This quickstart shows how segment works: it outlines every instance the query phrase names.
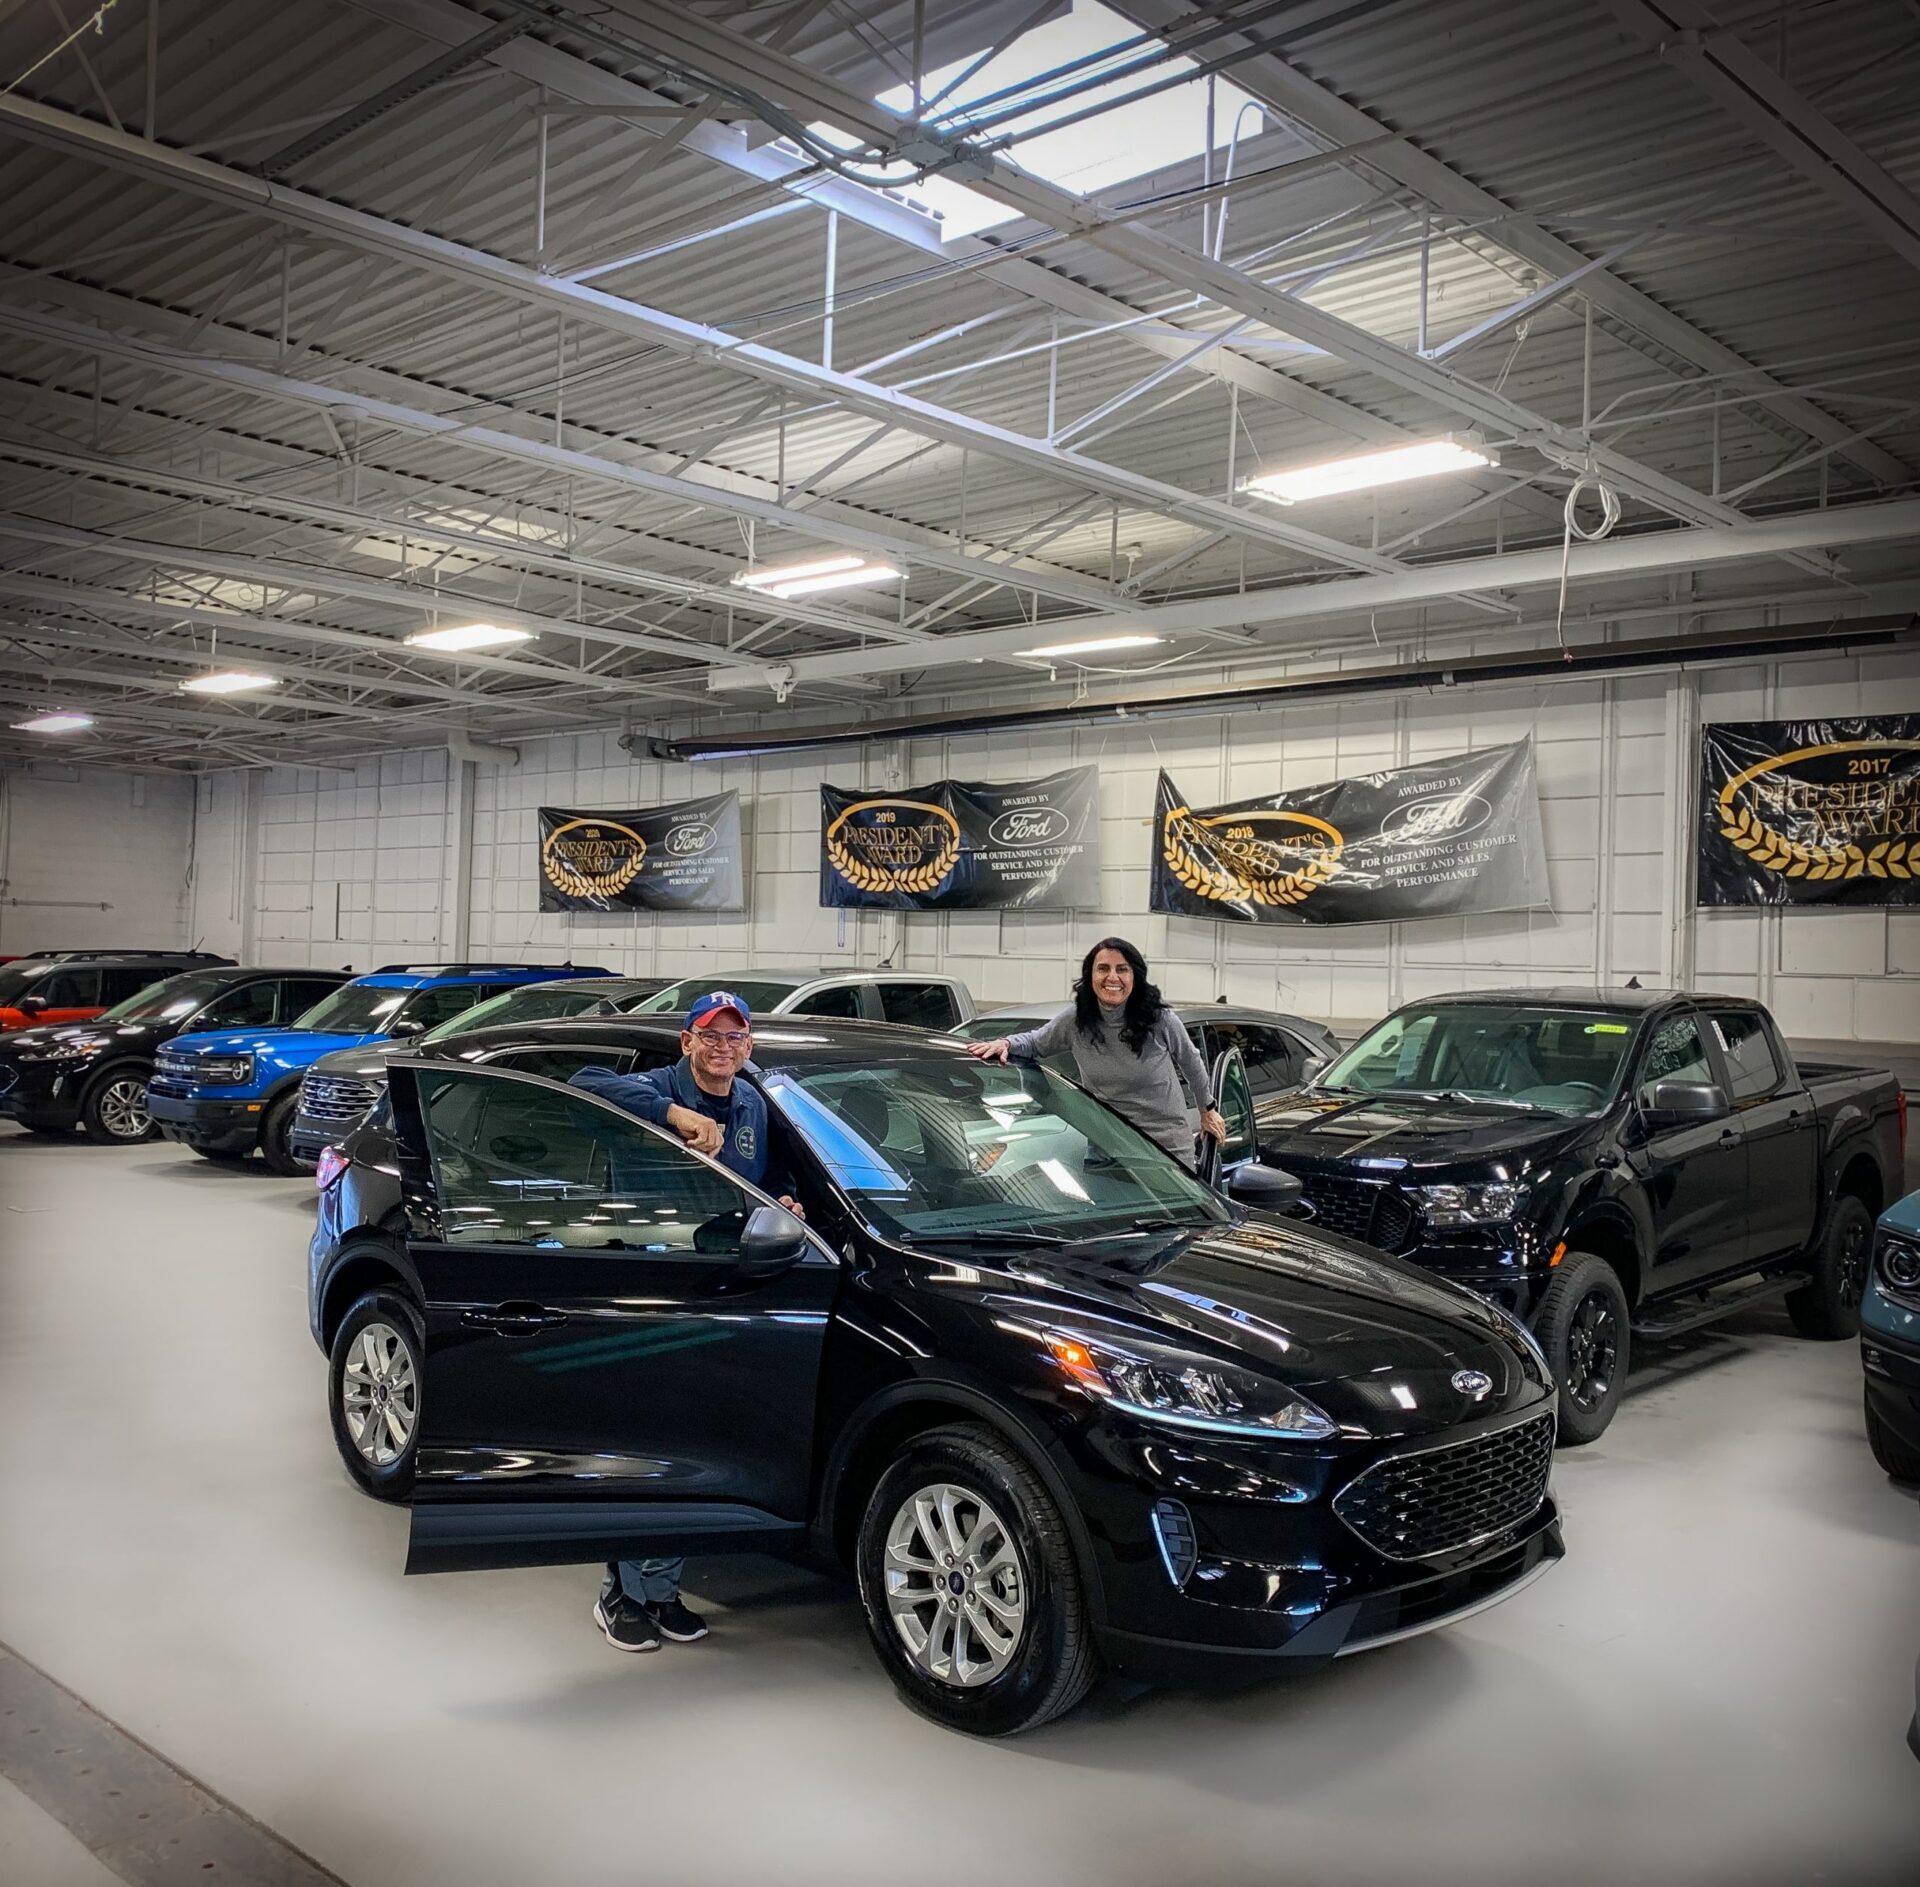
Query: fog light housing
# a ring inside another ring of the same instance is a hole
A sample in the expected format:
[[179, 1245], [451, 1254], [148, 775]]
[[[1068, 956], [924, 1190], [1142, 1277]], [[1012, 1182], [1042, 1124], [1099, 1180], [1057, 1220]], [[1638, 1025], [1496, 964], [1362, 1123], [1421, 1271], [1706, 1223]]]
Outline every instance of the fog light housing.
[[1191, 1516], [1182, 1502], [1163, 1498], [1154, 1505], [1151, 1517], [1153, 1533], [1167, 1574], [1176, 1588], [1183, 1588], [1193, 1572], [1197, 1559], [1197, 1548]]

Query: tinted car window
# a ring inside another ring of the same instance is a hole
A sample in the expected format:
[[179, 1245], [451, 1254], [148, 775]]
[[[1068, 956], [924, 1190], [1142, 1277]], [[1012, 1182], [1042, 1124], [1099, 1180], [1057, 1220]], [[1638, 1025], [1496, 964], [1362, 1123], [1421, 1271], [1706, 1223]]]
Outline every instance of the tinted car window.
[[1715, 1025], [1726, 1057], [1731, 1097], [1735, 1102], [1764, 1096], [1778, 1086], [1783, 1074], [1761, 1017], [1751, 1012], [1734, 1012], [1715, 1017]]
[[959, 1018], [958, 1006], [951, 988], [945, 984], [921, 982], [887, 981], [879, 984], [883, 1013], [887, 1022], [944, 1033]]
[[30, 983], [24, 993], [43, 997], [49, 1008], [87, 1007], [99, 1004], [101, 977], [99, 969], [64, 969]]
[[430, 1030], [430, 1038], [436, 1041], [499, 1024], [560, 1018], [575, 1015], [605, 1003], [624, 1008], [618, 997], [592, 990], [549, 984], [525, 986], [495, 993]]
[[485, 1058], [488, 1066], [501, 1066], [563, 1082], [584, 1067], [603, 1067], [618, 1073], [628, 1073], [634, 1061], [632, 1052], [622, 1049], [581, 1045], [566, 1047], [518, 1049]]
[[1234, 1021], [1215, 1021], [1211, 1026], [1220, 1048], [1239, 1048], [1245, 1065], [1248, 1081], [1254, 1095], [1260, 1096], [1296, 1085], [1303, 1077], [1305, 1057], [1298, 1043], [1277, 1028]]
[[420, 1070], [419, 1089], [446, 1239], [450, 1244], [508, 1244], [547, 1250], [699, 1253], [722, 1257], [736, 1251], [752, 1197], [661, 1135], [588, 1099], [454, 1071]]
[[1230, 1062], [1223, 1077], [1219, 1108], [1227, 1126], [1227, 1136], [1221, 1144], [1221, 1163], [1230, 1166], [1252, 1158], [1256, 1149], [1255, 1142], [1253, 1098], [1244, 1067], [1239, 1062]]
[[403, 988], [352, 983], [339, 986], [298, 1016], [293, 1026], [304, 1030], [363, 1035], [383, 1032], [397, 1015], [410, 992]]
[[261, 980], [229, 991], [216, 999], [197, 1020], [196, 1026], [203, 1029], [248, 1027], [274, 1023], [278, 1014], [279, 987], [271, 980]]
[[715, 989], [725, 989], [742, 997], [757, 1014], [772, 1010], [799, 986], [793, 981], [729, 977], [718, 974], [678, 980], [640, 1004], [638, 1013], [660, 1013], [685, 1012], [697, 997]]
[[1636, 1095], [1642, 1105], [1651, 1105], [1653, 1085], [1665, 1079], [1710, 1084], [1715, 1078], [1697, 1017], [1680, 1015], [1660, 1024], [1650, 1040]]
[[301, 1016], [341, 986], [337, 980], [327, 979], [287, 979], [284, 985], [284, 998], [280, 1013], [284, 1018], [293, 1019]]
[[114, 1005], [102, 1017], [102, 1021], [180, 1021], [195, 1014], [225, 987], [225, 974], [201, 971], [175, 975], [148, 987]]
[[790, 1013], [814, 1016], [859, 1019], [865, 1015], [861, 990], [858, 985], [843, 985], [815, 992], [797, 1003]]
[[430, 1029], [472, 1008], [486, 992], [476, 985], [445, 986], [420, 990], [407, 1002], [397, 1020], [402, 1019]]
[[100, 974], [99, 995], [94, 1000], [115, 1004], [139, 993], [166, 978], [170, 971], [163, 965], [145, 965], [103, 969]]

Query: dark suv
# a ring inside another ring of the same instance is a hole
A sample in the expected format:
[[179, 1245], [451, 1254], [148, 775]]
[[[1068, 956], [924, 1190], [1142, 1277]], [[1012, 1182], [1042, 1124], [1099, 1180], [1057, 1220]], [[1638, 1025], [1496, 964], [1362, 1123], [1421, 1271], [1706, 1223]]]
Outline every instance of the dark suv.
[[[104, 953], [89, 956], [61, 955], [24, 957], [0, 967], [0, 1035], [21, 1029], [92, 1020], [110, 1007], [189, 966], [180, 954]], [[212, 958], [198, 961], [229, 965], [232, 959]]]
[[1147, 1678], [1295, 1669], [1439, 1625], [1510, 1595], [1562, 1552], [1549, 1472], [1555, 1400], [1541, 1356], [1510, 1318], [1451, 1285], [1253, 1203], [1294, 1189], [1255, 1165], [1225, 1200], [1082, 1090], [1042, 1067], [985, 1065], [952, 1041], [887, 1026], [791, 1019], [759, 1028], [752, 1071], [809, 1222], [655, 1127], [553, 1077], [590, 1063], [634, 1067], [677, 1055], [677, 1029], [641, 1017], [559, 1021], [389, 1062], [390, 1098], [324, 1164], [309, 1297], [342, 1456], [363, 1486], [413, 1494], [409, 1570], [421, 1572], [687, 1553], [829, 1551], [853, 1565], [875, 1648], [907, 1703], [949, 1726], [989, 1735], [1027, 1729], [1073, 1706], [1104, 1662]]
[[188, 970], [152, 984], [88, 1022], [30, 1028], [0, 1037], [0, 1113], [35, 1131], [69, 1132], [83, 1125], [91, 1139], [129, 1145], [152, 1137], [155, 1130], [145, 1099], [159, 1047], [173, 1038], [197, 1030], [275, 1027], [289, 1022], [350, 978], [348, 971], [229, 967]]

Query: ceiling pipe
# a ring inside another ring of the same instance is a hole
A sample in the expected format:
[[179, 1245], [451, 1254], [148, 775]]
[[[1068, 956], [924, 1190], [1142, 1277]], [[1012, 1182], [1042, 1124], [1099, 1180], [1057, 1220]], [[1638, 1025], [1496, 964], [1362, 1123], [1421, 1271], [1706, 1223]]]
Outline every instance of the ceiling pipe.
[[838, 726], [774, 736], [645, 741], [647, 757], [679, 761], [764, 757], [830, 747], [986, 734], [1039, 727], [1110, 726], [1391, 693], [1406, 693], [1515, 681], [1554, 682], [1607, 673], [1768, 660], [1799, 654], [1848, 652], [1914, 642], [1920, 616], [1903, 613], [1783, 631], [1750, 631], [1711, 637], [1663, 637], [1451, 658], [1350, 670], [1325, 670], [1277, 680], [996, 712], [980, 711]]
[[521, 752], [520, 746], [477, 740], [462, 730], [448, 729], [446, 736], [447, 749], [451, 760], [479, 765], [497, 765], [508, 769], [520, 764]]

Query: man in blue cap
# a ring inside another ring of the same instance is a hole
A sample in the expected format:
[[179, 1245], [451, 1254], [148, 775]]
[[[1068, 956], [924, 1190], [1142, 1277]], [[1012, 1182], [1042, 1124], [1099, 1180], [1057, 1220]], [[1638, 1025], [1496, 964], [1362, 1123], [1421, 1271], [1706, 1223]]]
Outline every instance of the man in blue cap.
[[[570, 1082], [641, 1118], [676, 1132], [687, 1145], [778, 1198], [783, 1207], [805, 1218], [785, 1171], [771, 1171], [766, 1103], [752, 1084], [734, 1079], [752, 1054], [751, 1015], [747, 1001], [731, 991], [715, 990], [694, 1001], [683, 1020], [681, 1060], [671, 1066], [624, 1077], [603, 1066], [577, 1070]], [[691, 1643], [707, 1635], [708, 1626], [679, 1598], [684, 1559], [677, 1557], [608, 1562], [593, 1618], [616, 1649], [635, 1653], [657, 1650], [663, 1637]]]

